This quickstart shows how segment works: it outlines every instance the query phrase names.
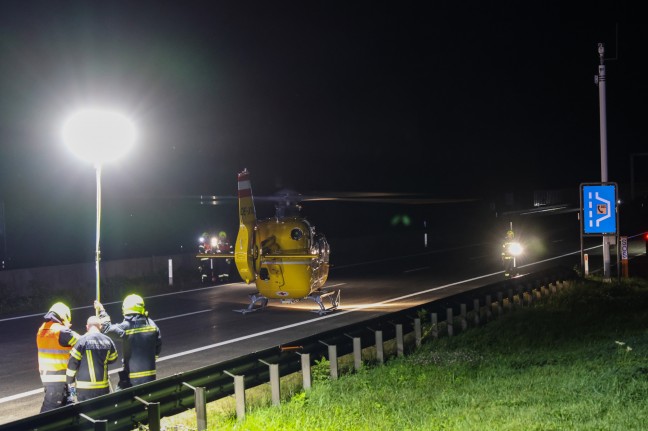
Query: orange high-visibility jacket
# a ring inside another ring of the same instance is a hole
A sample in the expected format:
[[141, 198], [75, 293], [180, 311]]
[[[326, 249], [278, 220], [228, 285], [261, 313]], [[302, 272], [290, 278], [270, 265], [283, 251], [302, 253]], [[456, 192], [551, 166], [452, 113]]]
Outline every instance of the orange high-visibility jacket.
[[42, 324], [37, 333], [38, 360], [41, 379], [43, 383], [66, 382], [66, 372], [68, 360], [70, 356], [70, 351], [77, 341], [79, 337], [77, 333], [64, 326], [62, 323], [54, 320], [48, 320]]

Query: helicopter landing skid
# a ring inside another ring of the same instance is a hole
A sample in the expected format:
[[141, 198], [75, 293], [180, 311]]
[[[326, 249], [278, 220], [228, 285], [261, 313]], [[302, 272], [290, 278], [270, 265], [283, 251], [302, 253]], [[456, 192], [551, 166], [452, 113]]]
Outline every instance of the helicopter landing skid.
[[[258, 292], [249, 295], [250, 303], [247, 308], [243, 309], [233, 310], [233, 311], [241, 313], [244, 315], [248, 313], [256, 311], [262, 309], [266, 307], [268, 303], [268, 298], [262, 295]], [[258, 301], [260, 304], [258, 308], [253, 308]]]
[[[319, 310], [311, 310], [312, 312], [317, 313], [321, 316], [327, 313], [335, 310], [339, 307], [340, 303], [340, 290], [331, 291], [327, 290], [322, 290], [313, 292], [305, 298], [312, 300], [318, 304], [320, 308]], [[328, 308], [325, 307], [322, 298], [328, 298], [332, 305]]]

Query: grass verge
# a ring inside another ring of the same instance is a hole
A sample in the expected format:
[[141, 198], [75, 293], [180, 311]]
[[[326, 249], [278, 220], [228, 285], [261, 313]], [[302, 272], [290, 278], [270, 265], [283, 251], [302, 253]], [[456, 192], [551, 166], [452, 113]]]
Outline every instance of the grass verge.
[[[412, 355], [391, 360], [384, 366], [367, 366], [354, 373], [349, 366], [339, 381], [328, 380], [325, 361], [313, 369], [313, 388], [307, 393], [300, 389], [298, 375], [282, 378], [282, 391], [287, 401], [276, 407], [270, 405], [269, 388], [260, 387], [247, 391], [248, 409], [245, 419], [237, 420], [234, 413], [234, 400], [228, 399], [208, 404], [208, 429], [219, 430], [596, 430], [644, 430], [648, 414], [648, 282], [641, 278], [619, 283], [604, 283], [594, 280], [582, 280], [530, 308], [518, 309], [478, 329], [471, 329], [455, 337], [428, 341]], [[197, 429], [192, 411], [162, 421], [165, 430]]]

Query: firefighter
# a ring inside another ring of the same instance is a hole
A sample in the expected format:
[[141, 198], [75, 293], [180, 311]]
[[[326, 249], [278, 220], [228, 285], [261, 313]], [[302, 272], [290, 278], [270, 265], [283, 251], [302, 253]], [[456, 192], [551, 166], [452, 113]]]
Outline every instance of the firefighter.
[[515, 236], [513, 230], [509, 229], [506, 233], [505, 240], [503, 244], [502, 257], [504, 268], [504, 273], [505, 277], [510, 277], [515, 265], [515, 256], [510, 252], [511, 245], [515, 240]]
[[77, 401], [82, 401], [110, 393], [110, 386], [108, 376], [108, 364], [115, 362], [118, 356], [114, 342], [106, 335], [100, 332], [102, 323], [98, 316], [90, 316], [87, 321], [86, 327], [87, 331], [78, 341], [71, 352], [66, 374], [68, 384], [76, 388]]
[[131, 293], [124, 300], [122, 306], [124, 320], [120, 323], [112, 324], [109, 316], [100, 302], [95, 301], [95, 307], [102, 322], [102, 332], [112, 337], [123, 341], [123, 349], [122, 356], [123, 368], [119, 375], [118, 389], [124, 389], [131, 386], [152, 381], [156, 379], [156, 366], [155, 362], [161, 350], [161, 335], [159, 329], [152, 319], [148, 318], [148, 313], [145, 309], [143, 297]]
[[[218, 280], [222, 282], [226, 282], [229, 278], [229, 273], [230, 269], [231, 261], [230, 259], [217, 259], [217, 266]], [[218, 235], [218, 253], [223, 253], [227, 254], [231, 253], [232, 247], [225, 231], [220, 231]]]
[[40, 412], [45, 412], [66, 405], [72, 401], [71, 391], [66, 382], [66, 370], [71, 350], [81, 336], [71, 329], [71, 315], [70, 308], [61, 302], [56, 302], [44, 316], [44, 322], [38, 330], [36, 339], [38, 351], [38, 360], [40, 377], [44, 387], [44, 400]]
[[218, 246], [219, 252], [226, 253], [226, 252], [230, 252], [232, 247], [227, 237], [227, 235], [225, 231], [220, 231], [218, 235]]

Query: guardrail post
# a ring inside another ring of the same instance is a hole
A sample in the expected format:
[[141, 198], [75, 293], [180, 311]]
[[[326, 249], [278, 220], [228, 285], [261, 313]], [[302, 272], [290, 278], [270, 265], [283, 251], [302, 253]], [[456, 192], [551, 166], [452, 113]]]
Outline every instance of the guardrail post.
[[447, 308], [447, 316], [446, 321], [448, 336], [451, 337], [453, 336], [453, 319], [454, 321], [453, 313], [453, 309], [451, 308]]
[[497, 309], [497, 313], [498, 317], [501, 317], [503, 313], [504, 302], [503, 297], [503, 291], [502, 293], [501, 291], [497, 293], [497, 303], [496, 305]]
[[555, 280], [554, 282], [549, 283], [551, 293], [555, 294], [557, 292], [557, 288]]
[[536, 284], [531, 284], [529, 290], [529, 295], [530, 297], [528, 303], [529, 306], [533, 306], [532, 305], [537, 299], [537, 289], [535, 285]]
[[194, 391], [196, 416], [197, 426], [197, 431], [207, 431], [206, 399], [205, 387], [195, 387], [185, 382], [181, 383], [187, 387]]
[[461, 303], [463, 304], [460, 304], [460, 313], [461, 331], [464, 332], [467, 328], [467, 323], [466, 314], [467, 316], [466, 304]]
[[236, 403], [236, 409], [237, 419], [241, 420], [245, 418], [246, 405], [245, 386], [244, 375], [235, 375], [225, 370], [224, 373], [234, 378], [235, 399]]
[[85, 419], [94, 424], [94, 431], [106, 431], [107, 429], [107, 420], [96, 420], [80, 412], [79, 416]]
[[354, 337], [348, 334], [344, 334], [353, 340], [353, 350], [354, 364], [354, 368], [357, 372], [362, 367], [362, 363], [361, 352], [362, 348], [361, 345], [361, 337]]
[[381, 364], [384, 364], [384, 351], [383, 334], [382, 330], [376, 330], [375, 334], [376, 354], [378, 362]]
[[301, 358], [301, 364], [303, 380], [303, 388], [307, 391], [311, 389], [312, 377], [311, 373], [310, 354], [308, 353], [302, 353], [296, 352]]
[[404, 356], [404, 344], [403, 325], [401, 324], [395, 324], [396, 330], [397, 352], [397, 356]]
[[479, 299], [474, 299], [473, 302], [474, 314], [475, 312], [474, 320], [475, 326], [479, 326], [480, 324], [480, 316], [481, 312]]
[[514, 299], [513, 290], [514, 289], [509, 288], [508, 291], [508, 298], [507, 311], [509, 311], [513, 310]]
[[384, 353], [383, 334], [382, 330], [375, 330], [368, 328], [369, 330], [374, 332], [375, 336], [376, 359], [379, 364], [384, 364]]
[[280, 405], [281, 401], [280, 394], [280, 387], [279, 364], [271, 364], [263, 360], [259, 359], [259, 362], [269, 366], [270, 379], [271, 391], [272, 402], [274, 406]]
[[438, 333], [438, 317], [437, 313], [431, 313], [432, 331], [432, 335], [434, 339], [438, 339], [439, 334]]
[[320, 343], [327, 346], [328, 350], [330, 370], [330, 376], [332, 380], [338, 380], [338, 366], [337, 349], [337, 345], [330, 345], [320, 340]]
[[486, 301], [485, 316], [486, 322], [492, 320], [492, 304], [493, 306], [491, 295], [486, 295], [485, 303]]
[[415, 340], [416, 348], [420, 348], [422, 344], [422, 336], [421, 319], [419, 318], [415, 318], [414, 321]]
[[160, 402], [151, 403], [137, 396], [133, 397], [138, 401], [146, 405], [148, 412], [148, 425], [149, 431], [161, 431], [160, 420]]

